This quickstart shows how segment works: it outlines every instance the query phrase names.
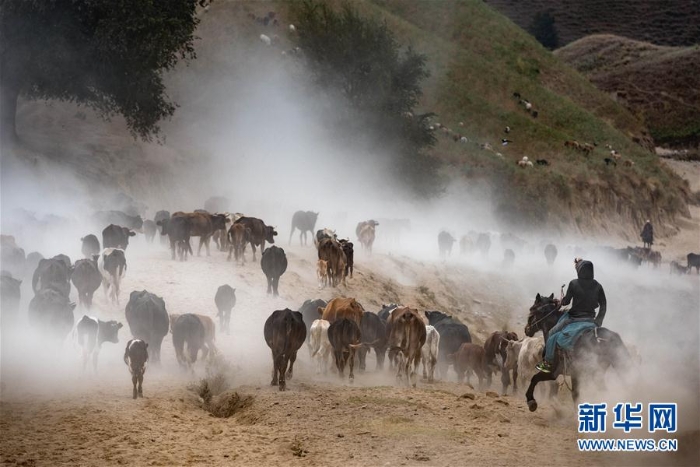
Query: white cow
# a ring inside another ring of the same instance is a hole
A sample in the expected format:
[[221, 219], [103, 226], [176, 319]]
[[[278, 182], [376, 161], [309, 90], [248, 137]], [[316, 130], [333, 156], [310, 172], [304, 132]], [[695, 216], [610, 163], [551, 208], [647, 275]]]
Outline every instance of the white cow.
[[326, 320], [318, 319], [311, 324], [308, 345], [309, 351], [312, 359], [316, 358], [317, 364], [317, 368], [316, 373], [319, 374], [322, 370], [324, 374], [327, 374], [329, 357], [333, 348], [328, 337], [328, 329], [330, 326], [330, 322]]
[[116, 248], [105, 248], [100, 254], [98, 261], [98, 268], [102, 276], [102, 283], [106, 298], [109, 291], [109, 298], [118, 305], [119, 303], [119, 289], [121, 280], [124, 276], [127, 268], [124, 249]]
[[524, 337], [521, 341], [520, 349], [517, 360], [518, 370], [518, 374], [522, 387], [526, 388], [528, 386], [531, 379], [537, 371], [535, 365], [542, 360], [543, 356], [544, 342], [543, 338], [539, 337]]
[[430, 325], [426, 325], [426, 341], [422, 348], [423, 378], [427, 378], [429, 383], [434, 381], [434, 373], [436, 364], [438, 359], [440, 335], [434, 327]]

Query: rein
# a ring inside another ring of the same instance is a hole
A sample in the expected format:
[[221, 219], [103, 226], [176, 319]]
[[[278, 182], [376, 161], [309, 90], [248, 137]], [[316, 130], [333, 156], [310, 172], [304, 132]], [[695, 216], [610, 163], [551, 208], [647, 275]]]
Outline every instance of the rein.
[[[554, 313], [560, 310], [561, 308], [561, 304], [559, 301], [557, 304], [556, 302], [554, 307], [551, 311], [541, 318], [540, 318], [530, 325], [529, 326], [530, 328], [534, 328], [535, 326], [543, 321]], [[544, 307], [549, 305], [553, 303], [550, 302], [540, 306], [535, 310], [537, 311]]]

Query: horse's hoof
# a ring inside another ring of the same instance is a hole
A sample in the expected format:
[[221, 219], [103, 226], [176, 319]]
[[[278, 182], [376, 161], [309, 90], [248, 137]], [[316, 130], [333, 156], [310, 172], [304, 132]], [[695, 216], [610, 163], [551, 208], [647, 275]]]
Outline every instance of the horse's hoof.
[[527, 402], [529, 410], [532, 412], [536, 411], [538, 407], [538, 406], [537, 402], [534, 399]]

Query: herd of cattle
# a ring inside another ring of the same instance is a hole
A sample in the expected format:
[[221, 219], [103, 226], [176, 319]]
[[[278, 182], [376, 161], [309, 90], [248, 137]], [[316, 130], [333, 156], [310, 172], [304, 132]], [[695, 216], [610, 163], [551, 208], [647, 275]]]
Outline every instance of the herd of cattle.
[[[298, 349], [306, 342], [319, 372], [327, 372], [330, 354], [341, 377], [348, 365], [350, 382], [354, 379], [355, 355], [363, 371], [368, 350], [375, 350], [378, 369], [382, 369], [388, 352], [390, 366], [397, 368], [397, 376], [415, 387], [419, 363], [423, 361], [423, 377], [432, 382], [436, 369], [443, 378], [451, 364], [460, 381], [474, 372], [481, 383], [490, 384], [493, 371], [500, 370], [504, 393], [512, 380], [516, 390], [518, 378], [533, 374], [544, 343], [534, 338], [519, 340], [514, 332], [494, 332], [483, 346], [472, 344], [468, 328], [456, 319], [438, 311], [419, 312], [411, 308], [394, 304], [385, 306], [377, 313], [367, 312], [354, 298], [336, 298], [327, 303], [320, 300], [306, 301], [298, 311], [276, 310], [265, 322], [264, 335], [273, 357], [273, 384], [283, 390], [291, 377]], [[34, 295], [28, 305], [28, 321], [31, 326], [59, 340], [65, 339], [73, 329], [75, 304], [69, 298], [72, 282], [78, 293], [79, 305], [90, 311], [94, 292], [102, 285], [106, 296], [115, 304], [119, 304], [120, 284], [127, 270], [126, 252], [130, 238], [142, 231], [147, 242], [152, 243], [158, 233], [169, 240], [172, 259], [186, 260], [192, 253], [190, 237], [199, 237], [198, 256], [204, 246], [209, 256], [211, 240], [239, 264], [245, 264], [245, 249], [249, 244], [255, 261], [257, 247], [261, 250], [261, 268], [267, 278], [268, 294], [278, 295], [279, 280], [288, 267], [284, 250], [274, 245], [277, 230], [260, 219], [239, 214], [217, 213], [215, 200], [202, 210], [172, 213], [159, 210], [151, 221], [119, 211], [102, 211], [92, 215], [95, 223], [108, 224], [102, 231], [102, 245], [94, 234], [81, 237], [83, 258], [74, 263], [63, 253], [47, 260], [37, 253], [24, 254], [11, 236], [2, 235], [2, 272], [2, 323], [11, 325], [18, 315], [21, 279], [12, 276], [31, 276]], [[170, 331], [179, 365], [191, 368], [201, 350], [204, 357], [217, 352], [215, 345], [216, 326], [210, 317], [189, 313], [177, 315], [167, 313], [164, 299], [144, 290], [131, 292], [124, 313], [133, 338], [126, 346], [124, 360], [132, 374], [134, 399], [141, 395], [146, 362], [159, 363], [162, 340]], [[290, 242], [295, 231], [299, 229], [301, 245], [308, 245], [308, 232], [312, 235], [318, 253], [317, 270], [319, 286], [338, 286], [354, 273], [354, 244], [327, 228], [316, 230], [317, 212], [299, 211], [293, 215]], [[117, 342], [121, 322], [100, 320], [86, 315], [74, 327], [79, 343], [83, 348], [83, 367], [91, 360], [96, 369], [99, 350], [103, 342]], [[647, 248], [616, 249], [599, 247], [601, 251], [637, 267], [644, 261], [658, 266], [660, 254]], [[231, 312], [236, 302], [235, 289], [223, 284], [214, 296], [221, 331], [229, 332]], [[487, 255], [491, 246], [491, 235], [471, 231], [459, 240], [461, 252]], [[379, 221], [369, 220], [357, 224], [355, 235], [365, 251], [371, 254]], [[505, 233], [499, 239], [504, 251], [504, 264], [512, 265], [518, 252], [526, 249], [526, 241]], [[437, 236], [440, 256], [449, 255], [456, 240], [450, 233], [443, 231]], [[672, 261], [671, 272], [688, 272], [692, 266], [700, 271], [700, 255], [690, 253], [686, 267]], [[558, 254], [556, 245], [544, 244], [544, 255], [548, 264], [553, 264]]]

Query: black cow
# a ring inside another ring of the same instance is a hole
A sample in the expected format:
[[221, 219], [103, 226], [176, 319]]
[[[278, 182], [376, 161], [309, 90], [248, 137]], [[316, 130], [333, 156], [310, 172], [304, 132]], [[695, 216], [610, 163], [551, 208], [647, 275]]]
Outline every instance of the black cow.
[[148, 349], [148, 343], [139, 339], [132, 339], [127, 343], [124, 356], [124, 361], [127, 365], [132, 376], [133, 390], [133, 399], [143, 396], [142, 384], [147, 362], [149, 358]]
[[380, 319], [385, 323], [386, 323], [390, 315], [393, 310], [400, 306], [399, 304], [383, 304], [381, 309], [377, 314]]
[[687, 256], [687, 268], [689, 272], [692, 271], [692, 267], [696, 268], [696, 273], [700, 275], [700, 254], [690, 253]]
[[346, 258], [345, 277], [352, 277], [354, 268], [354, 247], [353, 243], [345, 239], [341, 239], [339, 242], [343, 251], [345, 254]]
[[341, 318], [332, 322], [328, 330], [328, 337], [333, 349], [335, 362], [340, 378], [344, 379], [344, 368], [349, 362], [349, 380], [352, 384], [354, 380], [354, 367], [355, 353], [357, 349], [363, 346], [361, 342], [362, 338], [361, 331], [356, 322], [346, 318]]
[[274, 236], [278, 234], [275, 230], [274, 227], [268, 226], [261, 220], [256, 218], [244, 216], [235, 221], [234, 224], [242, 224], [248, 229], [250, 229], [250, 239], [249, 239], [253, 253], [253, 260], [255, 260], [256, 246], [259, 246], [261, 251], [265, 251], [265, 241], [274, 244]]
[[308, 338], [310, 331], [310, 327], [314, 320], [322, 318], [319, 313], [319, 308], [323, 309], [327, 306], [327, 302], [321, 299], [314, 300], [306, 300], [299, 309], [299, 311], [302, 315], [306, 328]]
[[66, 265], [66, 261], [57, 256], [50, 259], [41, 259], [32, 277], [32, 288], [35, 294], [41, 289], [52, 288], [60, 292], [67, 298], [70, 293], [70, 282], [71, 270], [70, 265]]
[[138, 215], [129, 215], [121, 211], [97, 211], [92, 218], [102, 225], [109, 224], [115, 224], [126, 227], [132, 230], [141, 230], [143, 225], [143, 219]]
[[264, 327], [264, 338], [272, 352], [273, 368], [271, 386], [279, 385], [279, 390], [283, 392], [286, 388], [286, 379], [293, 379], [293, 366], [299, 349], [306, 339], [306, 328], [301, 313], [285, 309], [274, 311], [266, 321]]
[[386, 325], [376, 314], [369, 312], [364, 312], [361, 322], [361, 333], [363, 346], [358, 349], [359, 365], [360, 370], [366, 370], [366, 356], [370, 347], [374, 348], [377, 362], [377, 369], [383, 369], [384, 362], [387, 346], [387, 340]]
[[319, 213], [310, 211], [298, 211], [293, 214], [292, 225], [289, 240], [290, 245], [291, 243], [292, 236], [296, 228], [300, 230], [300, 245], [307, 245], [307, 231], [313, 235], [313, 232]]
[[[191, 370], [194, 363], [196, 362], [199, 350], [205, 346], [206, 336], [206, 330], [200, 318], [191, 313], [186, 313], [179, 316], [172, 325], [172, 338], [177, 360], [181, 367], [186, 368]], [[184, 347], [187, 343], [187, 352], [189, 354], [185, 356]]]
[[45, 333], [51, 335], [57, 339], [62, 340], [69, 334], [73, 327], [74, 323], [74, 319], [73, 310], [77, 304], [70, 302], [68, 296], [57, 290], [52, 288], [42, 288], [36, 294], [29, 303], [28, 318], [30, 325]]
[[14, 278], [12, 276], [9, 272], [4, 270], [0, 272], [0, 312], [2, 313], [0, 316], [3, 326], [15, 323], [18, 317], [21, 294], [20, 287], [22, 281]]
[[76, 262], [71, 276], [71, 280], [78, 291], [79, 304], [86, 307], [89, 311], [90, 307], [91, 309], [94, 292], [99, 288], [102, 283], [102, 275], [98, 268], [96, 259], [83, 259]]
[[85, 369], [90, 356], [92, 355], [94, 372], [97, 372], [97, 366], [98, 356], [102, 343], [107, 342], [118, 343], [118, 331], [123, 327], [122, 323], [113, 320], [109, 321], [102, 321], [96, 318], [84, 315], [78, 323], [76, 327], [79, 345], [83, 348], [83, 372]]
[[452, 247], [456, 240], [451, 234], [445, 231], [441, 231], [438, 236], [438, 241], [439, 251], [440, 257], [445, 257], [451, 255]]
[[444, 379], [448, 368], [448, 363], [447, 356], [456, 353], [462, 344], [467, 343], [471, 343], [471, 337], [467, 326], [450, 316], [438, 311], [425, 311], [425, 315], [428, 319], [429, 323], [437, 330], [440, 336], [438, 369]]
[[555, 261], [558, 254], [558, 251], [555, 245], [551, 244], [547, 244], [544, 250], [544, 254], [548, 265], [553, 265], [554, 261]]
[[154, 219], [153, 219], [157, 226], [161, 226], [159, 231], [161, 234], [161, 244], [165, 244], [165, 233], [163, 232], [162, 221], [166, 221], [172, 218], [169, 211], [162, 210], [155, 213]]
[[286, 270], [288, 265], [286, 256], [283, 249], [273, 245], [265, 250], [262, 255], [261, 262], [261, 267], [267, 278], [268, 287], [267, 292], [268, 294], [272, 293], [276, 296], [278, 296], [278, 290], [279, 280], [281, 276]]
[[185, 216], [178, 216], [171, 218], [157, 221], [157, 225], [162, 227], [161, 236], [167, 235], [169, 237], [171, 252], [171, 258], [175, 260], [177, 251], [178, 256], [181, 261], [186, 261], [188, 252], [191, 256], [193, 253], [190, 243], [191, 228], [192, 224], [191, 219]]
[[143, 229], [146, 241], [149, 243], [152, 243], [155, 237], [157, 229], [156, 223], [152, 220], [148, 219], [143, 222]]
[[94, 234], [90, 234], [80, 239], [82, 243], [81, 250], [84, 257], [89, 259], [96, 255], [100, 253], [100, 244], [98, 239]]
[[220, 328], [228, 334], [229, 332], [229, 326], [232, 308], [236, 305], [236, 300], [235, 289], [226, 283], [218, 288], [215, 297], [215, 302], [218, 312], [217, 316], [220, 318]]
[[125, 249], [128, 247], [129, 237], [133, 237], [137, 234], [128, 228], [113, 224], [111, 224], [102, 230], [103, 248], [116, 248]]
[[143, 340], [151, 346], [151, 353], [154, 363], [160, 363], [160, 351], [163, 338], [167, 335], [169, 328], [169, 319], [164, 300], [152, 293], [145, 291], [133, 291], [130, 295], [130, 299], [125, 309], [126, 319], [131, 331], [133, 337]]

